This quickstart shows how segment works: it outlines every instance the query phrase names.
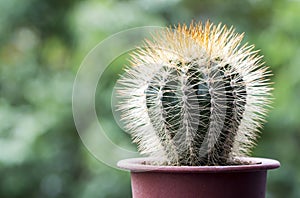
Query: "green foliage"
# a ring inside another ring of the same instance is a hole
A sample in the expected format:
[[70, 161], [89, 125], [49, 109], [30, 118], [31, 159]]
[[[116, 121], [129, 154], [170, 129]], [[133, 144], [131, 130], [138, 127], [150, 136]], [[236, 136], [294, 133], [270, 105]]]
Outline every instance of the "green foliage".
[[[278, 159], [283, 164], [279, 170], [270, 172], [268, 187], [268, 197], [300, 197], [300, 161], [298, 154], [300, 147], [300, 102], [300, 74], [299, 70], [300, 54], [300, 25], [300, 2], [296, 0], [248, 0], [244, 1], [236, 0], [225, 1], [217, 0], [207, 0], [201, 1], [185, 0], [153, 1], [145, 0], [111, 1], [107, 0], [103, 1], [88, 0], [84, 1], [58, 0], [1, 0], [0, 5], [0, 118], [0, 197], [130, 197], [129, 174], [114, 170], [93, 159], [81, 143], [74, 126], [71, 109], [71, 98], [72, 86], [76, 71], [87, 52], [100, 41], [113, 33], [132, 27], [147, 25], [168, 25], [180, 22], [189, 22], [193, 19], [202, 20], [209, 18], [216, 23], [220, 22], [237, 27], [238, 32], [247, 32], [247, 41], [254, 43], [265, 57], [266, 64], [271, 66], [275, 83], [273, 110], [269, 114], [268, 123], [263, 131], [253, 155]], [[108, 127], [115, 125], [110, 114], [105, 120]], [[107, 101], [105, 95], [98, 93], [99, 104]], [[114, 75], [113, 71], [111, 75], [107, 75], [107, 81]], [[112, 85], [102, 88], [108, 90]]]

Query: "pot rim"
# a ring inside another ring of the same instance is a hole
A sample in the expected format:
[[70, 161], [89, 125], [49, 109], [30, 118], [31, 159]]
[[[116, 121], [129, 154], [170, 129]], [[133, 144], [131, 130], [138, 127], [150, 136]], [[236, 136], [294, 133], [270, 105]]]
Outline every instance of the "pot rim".
[[223, 172], [221, 173], [230, 172], [244, 172], [265, 171], [271, 169], [275, 169], [280, 167], [280, 162], [276, 160], [272, 159], [256, 157], [242, 157], [236, 158], [245, 162], [249, 162], [252, 164], [244, 165], [239, 165], [217, 166], [167, 166], [149, 165], [144, 163], [155, 160], [149, 157], [145, 157], [143, 158], [135, 158], [125, 159], [118, 162], [117, 165], [119, 167], [126, 170], [130, 170], [132, 172], [144, 172], [148, 171], [155, 172], [162, 172], [169, 173], [167, 172], [186, 173], [212, 173]]

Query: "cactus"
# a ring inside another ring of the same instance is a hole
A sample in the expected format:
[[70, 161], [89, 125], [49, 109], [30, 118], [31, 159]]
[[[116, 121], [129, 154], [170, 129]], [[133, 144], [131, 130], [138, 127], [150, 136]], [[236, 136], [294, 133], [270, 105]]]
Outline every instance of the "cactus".
[[236, 33], [232, 27], [228, 29], [224, 24], [215, 25], [207, 21], [205, 24], [178, 25], [175, 30], [169, 28], [153, 36], [152, 41], [146, 40], [144, 45], [132, 54], [131, 66], [126, 68], [125, 72], [118, 81], [118, 95], [121, 99], [119, 106], [126, 129], [131, 132], [133, 139], [138, 145], [139, 151], [157, 159], [156, 163], [163, 165], [187, 165], [191, 166], [208, 165], [227, 165], [239, 163], [236, 157], [246, 156], [250, 154], [251, 149], [254, 145], [270, 104], [271, 89], [269, 80], [270, 72], [262, 61], [262, 57], [254, 50], [254, 46], [246, 44], [240, 45], [244, 35]]

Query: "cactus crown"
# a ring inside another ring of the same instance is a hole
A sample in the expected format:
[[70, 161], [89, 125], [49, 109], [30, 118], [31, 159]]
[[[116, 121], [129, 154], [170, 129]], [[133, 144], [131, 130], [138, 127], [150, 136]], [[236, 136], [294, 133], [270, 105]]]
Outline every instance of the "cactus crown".
[[209, 22], [204, 24], [178, 25], [175, 30], [167, 29], [154, 36], [152, 41], [145, 40], [145, 44], [132, 54], [131, 66], [126, 69], [125, 74], [118, 80], [118, 93], [121, 100], [119, 107], [127, 130], [131, 132], [134, 140], [138, 145], [140, 152], [159, 159], [156, 163], [168, 165], [226, 165], [236, 163], [235, 157], [248, 155], [257, 138], [259, 129], [267, 111], [270, 101], [270, 82], [267, 77], [271, 74], [261, 61], [262, 57], [258, 55], [258, 51], [253, 51], [254, 45], [241, 45], [243, 34], [237, 34], [233, 28], [228, 28], [220, 24], [216, 26]]

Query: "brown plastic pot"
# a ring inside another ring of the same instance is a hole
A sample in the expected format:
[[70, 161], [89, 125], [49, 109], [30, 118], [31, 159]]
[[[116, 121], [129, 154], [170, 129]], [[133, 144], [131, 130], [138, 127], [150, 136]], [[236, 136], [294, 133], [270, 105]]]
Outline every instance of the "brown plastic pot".
[[217, 166], [166, 166], [144, 165], [152, 159], [148, 158], [136, 158], [123, 160], [119, 161], [118, 166], [121, 168], [131, 171], [131, 181], [133, 198], [191, 198], [195, 197], [214, 198], [264, 198], [265, 196], [267, 170], [277, 168], [281, 165], [278, 161], [264, 158], [250, 158], [240, 158], [240, 160], [251, 162], [251, 165]]

